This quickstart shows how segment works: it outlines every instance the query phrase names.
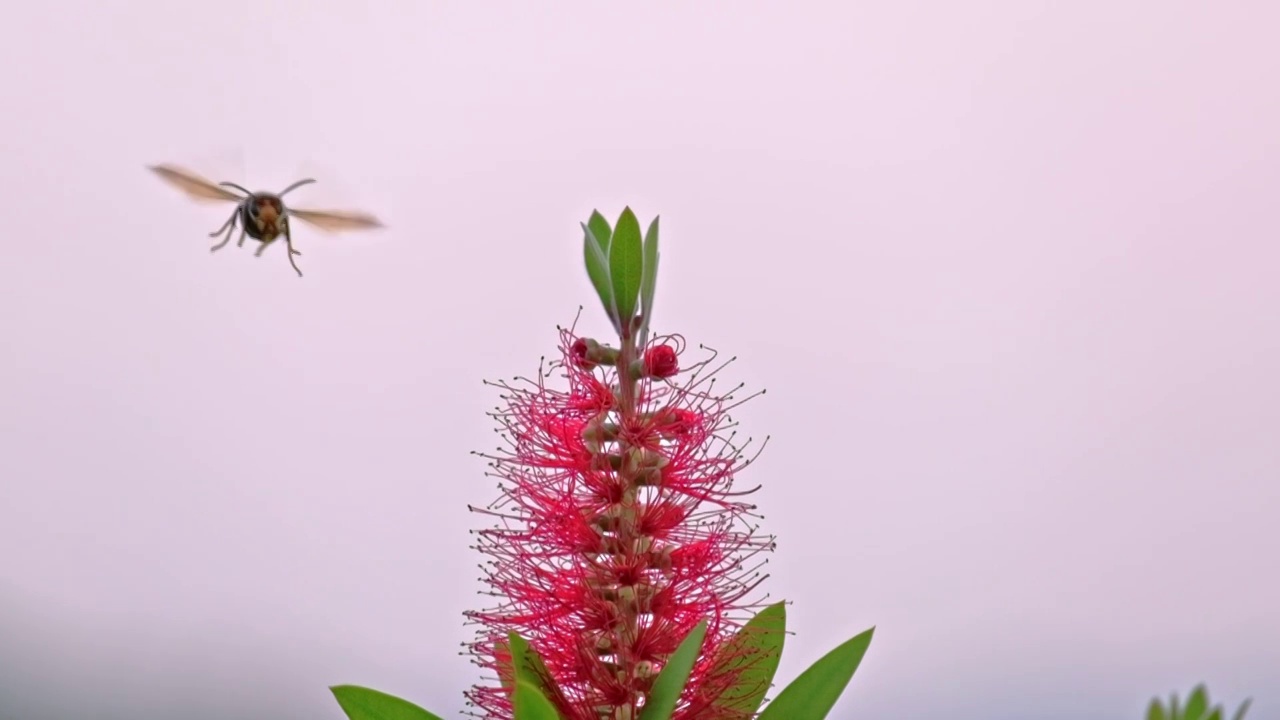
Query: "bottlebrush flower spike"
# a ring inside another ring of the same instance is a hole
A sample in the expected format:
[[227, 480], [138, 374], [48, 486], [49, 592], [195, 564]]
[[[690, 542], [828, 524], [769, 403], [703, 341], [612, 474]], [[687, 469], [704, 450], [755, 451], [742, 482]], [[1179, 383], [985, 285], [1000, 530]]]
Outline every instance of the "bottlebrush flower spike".
[[[505, 444], [494, 454], [483, 454], [500, 483], [501, 498], [486, 509], [471, 508], [496, 518], [496, 525], [478, 532], [477, 548], [490, 558], [482, 567], [497, 607], [466, 614], [480, 627], [470, 648], [477, 664], [497, 674], [508, 632], [517, 631], [543, 658], [556, 690], [548, 696], [567, 720], [635, 720], [644, 704], [653, 681], [686, 634], [704, 618], [708, 621], [706, 639], [673, 717], [680, 720], [741, 720], [749, 715], [716, 704], [737, 674], [724, 671], [727, 642], [764, 598], [748, 599], [765, 578], [758, 555], [773, 549], [773, 537], [759, 535], [751, 506], [731, 487], [735, 474], [755, 459], [744, 454], [751, 441], [739, 443], [730, 411], [755, 395], [735, 400], [734, 389], [719, 395], [716, 376], [729, 362], [718, 363], [716, 354], [680, 368], [685, 345], [679, 336], [655, 337], [646, 348], [635, 347], [626, 336], [616, 350], [561, 328], [561, 359], [543, 366], [535, 378], [497, 383], [503, 404], [492, 413]], [[466, 693], [479, 718], [511, 719], [511, 699], [496, 679]], [[547, 384], [556, 376], [568, 382], [563, 390]], [[735, 657], [737, 673], [747, 664]]]

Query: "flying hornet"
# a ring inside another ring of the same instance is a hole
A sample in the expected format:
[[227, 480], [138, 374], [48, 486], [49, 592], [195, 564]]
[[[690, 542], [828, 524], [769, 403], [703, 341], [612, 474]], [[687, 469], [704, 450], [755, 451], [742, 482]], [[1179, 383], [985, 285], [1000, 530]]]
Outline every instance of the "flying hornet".
[[254, 256], [258, 257], [275, 241], [282, 237], [288, 250], [289, 262], [300, 278], [302, 274], [293, 257], [302, 253], [293, 248], [289, 220], [291, 216], [328, 232], [384, 227], [373, 215], [354, 212], [319, 210], [302, 210], [286, 207], [282, 199], [284, 195], [299, 187], [316, 182], [313, 178], [300, 179], [278, 193], [252, 192], [237, 184], [228, 182], [215, 183], [182, 168], [167, 164], [152, 166], [148, 168], [195, 200], [235, 202], [237, 208], [220, 228], [208, 235], [215, 238], [225, 232], [224, 240], [210, 248], [213, 253], [228, 244], [238, 224], [242, 228], [236, 247], [243, 247], [246, 236], [261, 242]]

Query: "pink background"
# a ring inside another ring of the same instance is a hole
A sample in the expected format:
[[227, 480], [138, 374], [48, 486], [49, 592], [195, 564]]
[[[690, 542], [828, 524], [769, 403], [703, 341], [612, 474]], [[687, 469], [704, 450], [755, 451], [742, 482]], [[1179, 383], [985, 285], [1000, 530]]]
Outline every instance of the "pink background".
[[[0, 275], [0, 718], [341, 718], [325, 686], [350, 681], [399, 693], [451, 718], [477, 673], [456, 651], [471, 634], [460, 614], [481, 602], [465, 504], [489, 502], [496, 489], [467, 451], [493, 445], [486, 378], [532, 372], [583, 303], [586, 331], [606, 331], [582, 266], [578, 223], [594, 208], [662, 215], [664, 253], [655, 327], [740, 357], [727, 376], [769, 391], [739, 414], [750, 434], [774, 436], [761, 462], [745, 474], [779, 543], [767, 588], [792, 602], [784, 683], [837, 642], [874, 624], [880, 627], [866, 663], [832, 717], [1140, 718], [1148, 698], [1203, 681], [1230, 706], [1253, 694], [1255, 719], [1280, 716], [1280, 442], [1280, 264], [1276, 204], [1280, 186], [1280, 5], [1273, 2], [656, 3], [184, 2], [14, 2], [0, 27], [2, 261]], [[142, 168], [169, 161], [257, 188], [277, 189], [313, 169], [321, 182], [290, 197], [296, 205], [345, 204], [378, 212], [388, 230], [336, 238], [300, 228], [301, 281], [278, 246], [256, 260], [249, 249], [206, 250], [228, 209], [190, 204]]]

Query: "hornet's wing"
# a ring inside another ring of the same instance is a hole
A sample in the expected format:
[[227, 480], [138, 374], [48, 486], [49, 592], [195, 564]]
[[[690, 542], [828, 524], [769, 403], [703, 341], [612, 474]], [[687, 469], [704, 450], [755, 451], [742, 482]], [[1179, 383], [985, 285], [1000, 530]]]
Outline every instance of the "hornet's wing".
[[338, 211], [310, 210], [301, 210], [289, 208], [286, 213], [291, 217], [295, 217], [328, 232], [338, 232], [350, 230], [378, 228], [385, 226], [375, 217], [366, 213]]
[[167, 182], [181, 190], [190, 197], [197, 200], [239, 202], [244, 198], [196, 174], [173, 165], [161, 165], [149, 166], [149, 168]]

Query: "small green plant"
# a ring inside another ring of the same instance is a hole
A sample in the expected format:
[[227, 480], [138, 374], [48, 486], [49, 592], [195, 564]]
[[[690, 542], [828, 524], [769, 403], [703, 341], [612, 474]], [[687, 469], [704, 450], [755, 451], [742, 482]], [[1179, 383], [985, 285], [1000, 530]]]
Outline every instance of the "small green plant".
[[[1184, 706], [1180, 705], [1177, 693], [1172, 694], [1168, 705], [1163, 704], [1160, 698], [1153, 698], [1147, 711], [1146, 720], [1224, 720], [1224, 711], [1222, 705], [1210, 706], [1206, 687], [1202, 684], [1195, 687], [1187, 698]], [[1232, 720], [1243, 720], [1252, 700], [1246, 699], [1232, 716]]]

